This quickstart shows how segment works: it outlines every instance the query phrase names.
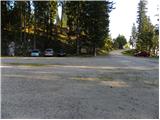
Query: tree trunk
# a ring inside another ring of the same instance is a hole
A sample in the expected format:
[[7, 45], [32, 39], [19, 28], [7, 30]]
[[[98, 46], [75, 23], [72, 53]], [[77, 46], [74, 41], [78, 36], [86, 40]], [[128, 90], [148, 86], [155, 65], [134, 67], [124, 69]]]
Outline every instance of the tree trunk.
[[77, 51], [77, 55], [79, 55], [79, 35], [78, 33], [76, 43]]
[[93, 48], [93, 52], [94, 56], [98, 55], [96, 53], [96, 43], [94, 43]]
[[36, 49], [36, 18], [35, 16], [34, 27], [34, 38], [33, 49]]
[[[27, 44], [26, 37], [26, 14], [24, 10], [24, 28], [23, 26], [24, 30], [24, 44]], [[27, 46], [25, 46], [25, 56], [26, 56], [28, 51], [27, 50]]]
[[[76, 43], [78, 44], [76, 44], [77, 48], [77, 55], [79, 55], [79, 46], [80, 48], [79, 43], [79, 37], [80, 33], [79, 26], [79, 20], [77, 18], [77, 30], [78, 36], [77, 34], [77, 39]], [[78, 11], [79, 11], [79, 2], [78, 4]], [[78, 13], [79, 13], [79, 12], [78, 12]]]

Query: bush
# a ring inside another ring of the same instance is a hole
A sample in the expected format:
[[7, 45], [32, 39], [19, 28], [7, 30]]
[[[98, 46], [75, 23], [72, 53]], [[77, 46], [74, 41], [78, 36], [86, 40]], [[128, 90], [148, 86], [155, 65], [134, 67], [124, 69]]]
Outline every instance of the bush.
[[139, 57], [150, 57], [151, 56], [149, 52], [145, 51], [139, 51], [135, 49], [130, 49], [132, 50], [129, 50], [122, 52], [124, 55], [134, 56]]
[[130, 44], [128, 43], [127, 42], [124, 46], [125, 49], [129, 49], [130, 48]]
[[123, 52], [122, 53], [126, 55], [133, 56], [138, 52], [136, 49], [130, 49], [132, 50], [128, 50]]
[[114, 46], [117, 50], [117, 47], [119, 49], [123, 49], [123, 47], [127, 42], [126, 38], [124, 37], [126, 36], [120, 35], [114, 40]]

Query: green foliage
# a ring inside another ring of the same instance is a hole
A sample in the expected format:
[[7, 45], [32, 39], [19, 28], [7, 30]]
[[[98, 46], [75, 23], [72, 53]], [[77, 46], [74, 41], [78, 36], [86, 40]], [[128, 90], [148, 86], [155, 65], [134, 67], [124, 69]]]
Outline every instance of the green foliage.
[[130, 43], [127, 42], [124, 46], [125, 49], [129, 49], [130, 47]]
[[144, 20], [146, 16], [146, 14], [147, 10], [146, 12], [147, 7], [146, 9], [147, 1], [145, 0], [140, 0], [139, 4], [138, 5], [138, 9], [137, 13], [138, 13], [137, 19], [138, 27], [138, 32], [139, 34], [142, 30], [143, 31], [144, 24], [143, 23]]
[[86, 27], [85, 32], [89, 37], [92, 42], [94, 48], [95, 47], [100, 48], [102, 47], [104, 43], [104, 40], [107, 36], [108, 38], [109, 28], [109, 18], [107, 5], [108, 3], [104, 1], [99, 2], [95, 2], [96, 1], [92, 2], [88, 2], [87, 4], [87, 8], [86, 12], [87, 12], [86, 20], [84, 21], [85, 27]]
[[37, 34], [38, 33], [42, 31], [42, 32], [46, 32], [46, 34], [48, 34], [52, 33], [52, 31], [51, 27], [53, 26], [56, 14], [57, 5], [55, 1], [43, 1], [41, 2], [37, 1], [32, 2], [34, 3], [34, 8], [35, 14], [34, 12], [35, 18], [34, 17], [35, 21], [35, 24], [38, 29], [36, 29]]
[[143, 22], [144, 22], [143, 25], [144, 23], [143, 27], [143, 31], [139, 32], [137, 44], [139, 45], [138, 48], [138, 49], [142, 51], [143, 50], [150, 51], [151, 48], [153, 44], [152, 45], [152, 40], [154, 32], [154, 28], [149, 19], [146, 17]]
[[115, 39], [114, 43], [114, 47], [117, 49], [123, 49], [123, 47], [127, 42], [126, 38], [124, 37], [126, 36], [120, 35]]
[[107, 52], [111, 51], [112, 49], [113, 51], [113, 43], [111, 37], [107, 37], [106, 39], [105, 37], [104, 43], [104, 47], [103, 45], [102, 50], [103, 50]]
[[138, 52], [136, 49], [130, 49], [132, 50], [123, 51], [122, 53], [125, 55], [134, 56], [134, 54]]
[[69, 28], [70, 32], [69, 30], [70, 34], [76, 34], [74, 33], [78, 31], [75, 31], [78, 29], [79, 25], [80, 18], [81, 14], [81, 11], [83, 11], [82, 4], [84, 2], [78, 1], [73, 1], [75, 2], [71, 1], [67, 1], [65, 5], [65, 12], [67, 16], [67, 24]]
[[137, 49], [140, 51], [146, 51], [150, 53], [151, 54], [152, 54], [156, 55], [159, 49], [158, 40], [158, 36], [160, 35], [156, 34], [156, 27], [152, 25], [152, 24], [149, 18], [146, 14], [146, 6], [147, 2], [145, 0], [141, 0], [138, 5], [138, 16], [137, 18], [138, 28], [136, 48]]
[[77, 34], [77, 32], [84, 33], [86, 40], [82, 42], [84, 43], [82, 44], [89, 43], [89, 47], [91, 47], [93, 51], [91, 52], [95, 53], [96, 52], [95, 49], [103, 47], [103, 46], [105, 42], [104, 40], [107, 36], [108, 38], [109, 28], [109, 12], [111, 11], [112, 7], [112, 3], [107, 1], [98, 1], [100, 2], [92, 1], [78, 1], [74, 2], [70, 1], [67, 1], [65, 6], [67, 17], [67, 25], [69, 26], [70, 34]]
[[133, 23], [131, 35], [129, 42], [133, 49], [134, 48], [136, 47], [137, 37], [137, 30], [135, 24]]
[[2, 23], [1, 27], [2, 29], [2, 50], [3, 48], [2, 54], [7, 55], [8, 44], [12, 41], [14, 41], [16, 45], [16, 54], [19, 55], [23, 55], [23, 56], [27, 55], [28, 50], [36, 48], [42, 51], [49, 47], [53, 48], [57, 51], [62, 48], [66, 49], [70, 49], [69, 52], [74, 53], [77, 51], [81, 51], [80, 49], [84, 47], [88, 48], [89, 53], [95, 53], [97, 49], [102, 49], [102, 48], [106, 51], [110, 51], [112, 48], [112, 42], [108, 39], [109, 27], [109, 12], [111, 12], [113, 3], [108, 1], [101, 1], [97, 2], [93, 1], [89, 2], [90, 1], [60, 1], [62, 8], [62, 19], [59, 18], [59, 23], [55, 25], [55, 21], [58, 17], [57, 7], [58, 5], [58, 1], [2, 1], [2, 15], [1, 13]]
[[[16, 50], [17, 55], [22, 55], [23, 52], [23, 56], [27, 55], [28, 49], [33, 49], [33, 41], [39, 39], [36, 43], [37, 47], [40, 47], [37, 45], [42, 44], [41, 47], [45, 43], [40, 40], [43, 39], [47, 41], [50, 40], [53, 32], [53, 25], [56, 13], [57, 13], [57, 2], [55, 1], [47, 1], [43, 2], [33, 1], [3, 1], [2, 4], [2, 42], [3, 40], [2, 45], [3, 48], [2, 53], [3, 55], [7, 55], [8, 44], [13, 40], [16, 44]], [[30, 39], [30, 43], [28, 43], [29, 38]], [[32, 6], [35, 9], [31, 9]], [[33, 34], [34, 32], [34, 36], [33, 38]], [[42, 47], [39, 49], [43, 49]]]

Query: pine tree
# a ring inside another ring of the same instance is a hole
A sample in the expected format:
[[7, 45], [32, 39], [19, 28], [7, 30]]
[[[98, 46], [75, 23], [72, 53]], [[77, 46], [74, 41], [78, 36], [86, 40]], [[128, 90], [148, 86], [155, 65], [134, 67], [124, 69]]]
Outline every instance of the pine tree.
[[91, 2], [87, 2], [86, 4], [86, 8], [85, 12], [86, 14], [84, 24], [85, 28], [85, 32], [88, 36], [89, 40], [90, 40], [93, 51], [93, 54], [96, 55], [96, 48], [100, 48], [103, 47], [105, 38], [108, 37], [109, 29], [109, 13], [111, 9], [110, 10], [111, 3], [107, 1], [103, 1], [95, 2], [97, 1], [93, 1]]
[[146, 9], [147, 1], [145, 0], [140, 0], [140, 1], [138, 5], [138, 9], [137, 13], [138, 13], [137, 19], [138, 29], [138, 33], [141, 33], [143, 30], [144, 25], [143, 22], [146, 16], [147, 8]]
[[136, 23], [133, 23], [132, 30], [131, 34], [130, 41], [129, 41], [132, 46], [132, 48], [135, 48], [136, 47], [137, 35], [137, 30], [135, 24]]
[[44, 42], [52, 43], [53, 35], [53, 26], [55, 18], [57, 11], [57, 2], [55, 1], [41, 1], [43, 2], [37, 1], [33, 1], [34, 5], [34, 37], [35, 35], [34, 40], [34, 47], [35, 49], [38, 43], [38, 46], [42, 48], [42, 47], [45, 48], [50, 46], [52, 44], [47, 44], [43, 45], [36, 41], [37, 37], [35, 36], [47, 36], [47, 39], [44, 41], [42, 38], [41, 43], [42, 41]]
[[82, 24], [80, 24], [81, 18], [83, 11], [84, 8], [83, 7], [84, 1], [66, 1], [65, 6], [65, 12], [67, 16], [67, 24], [69, 28], [69, 35], [75, 35], [77, 36], [76, 43], [76, 51], [77, 55], [79, 55], [80, 49], [79, 50], [80, 46], [80, 41], [79, 41], [81, 29], [82, 29]]
[[152, 53], [151, 52], [153, 48], [154, 44], [153, 39], [155, 38], [154, 36], [155, 32], [154, 28], [155, 29], [151, 22], [149, 18], [146, 14], [146, 8], [147, 10], [146, 6], [147, 2], [145, 0], [141, 0], [138, 7], [138, 16], [137, 20], [138, 26], [138, 36], [136, 48], [140, 51], [147, 51], [148, 53]]
[[[69, 28], [72, 33], [76, 33], [76, 32], [80, 33], [84, 32], [84, 33], [86, 37], [86, 41], [83, 42], [90, 43], [87, 45], [89, 45], [88, 47], [92, 48], [92, 52], [95, 56], [96, 54], [96, 48], [101, 48], [104, 44], [104, 39], [108, 36], [109, 30], [109, 12], [111, 11], [112, 7], [112, 3], [107, 1], [98, 1], [100, 2], [92, 1], [78, 1], [74, 2], [70, 1], [68, 2], [67, 0], [66, 5], [66, 11], [68, 23]], [[81, 41], [77, 40], [77, 48], [78, 48], [79, 42]], [[76, 50], [78, 51], [80, 49]]]

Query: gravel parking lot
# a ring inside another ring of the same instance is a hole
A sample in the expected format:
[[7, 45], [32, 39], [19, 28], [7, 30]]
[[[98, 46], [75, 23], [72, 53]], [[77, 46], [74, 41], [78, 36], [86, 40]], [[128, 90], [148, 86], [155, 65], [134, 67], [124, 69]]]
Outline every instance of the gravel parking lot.
[[158, 59], [152, 58], [142, 58], [123, 56], [120, 52], [122, 51], [112, 51], [109, 56], [95, 57], [39, 57], [35, 58], [31, 57], [5, 57], [1, 59], [2, 63], [1, 74], [1, 90], [2, 94], [1, 111], [1, 118], [13, 119], [24, 118], [57, 119], [55, 118], [63, 119], [67, 118], [70, 119], [74, 118], [79, 119], [79, 118], [84, 119], [102, 118], [106, 119], [110, 118], [114, 119], [119, 118], [119, 119], [130, 118], [149, 119], [159, 118], [159, 63]]

